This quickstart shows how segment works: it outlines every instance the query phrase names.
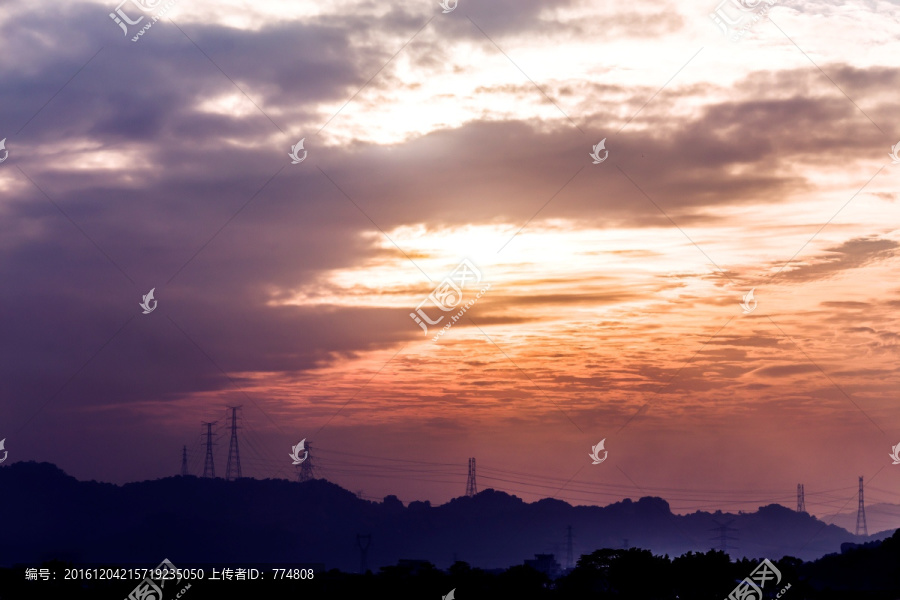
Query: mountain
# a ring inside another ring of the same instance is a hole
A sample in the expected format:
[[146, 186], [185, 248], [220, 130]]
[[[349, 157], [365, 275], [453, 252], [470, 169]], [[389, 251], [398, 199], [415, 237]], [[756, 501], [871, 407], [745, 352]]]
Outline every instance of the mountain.
[[4, 500], [3, 542], [0, 546], [0, 566], [56, 559], [82, 563], [157, 563], [167, 557], [175, 563], [314, 563], [351, 572], [358, 569], [360, 558], [356, 535], [372, 535], [367, 561], [370, 569], [396, 564], [399, 559], [425, 559], [443, 568], [458, 559], [483, 568], [508, 567], [564, 544], [566, 527], [572, 525], [576, 558], [600, 548], [619, 548], [627, 537], [629, 545], [675, 556], [691, 551], [705, 551], [717, 544], [717, 523], [729, 525], [727, 544], [739, 547], [733, 556], [779, 558], [786, 555], [810, 560], [840, 549], [843, 542], [861, 543], [889, 536], [855, 536], [840, 528], [777, 505], [764, 506], [754, 513], [695, 513], [681, 516], [672, 514], [666, 500], [650, 497], [619, 502], [604, 507], [571, 505], [551, 498], [528, 504], [517, 497], [491, 489], [435, 507], [426, 501], [403, 504], [393, 495], [380, 502], [367, 501], [324, 479], [305, 482], [245, 479], [229, 481], [188, 476], [118, 485], [78, 481], [49, 463], [16, 463], [0, 468], [0, 487]]
[[[893, 531], [900, 528], [900, 505], [887, 503], [880, 503], [865, 506], [867, 526], [869, 531]], [[857, 515], [856, 507], [854, 502], [853, 511], [828, 515], [822, 518], [823, 522], [839, 526], [849, 531], [855, 531]]]

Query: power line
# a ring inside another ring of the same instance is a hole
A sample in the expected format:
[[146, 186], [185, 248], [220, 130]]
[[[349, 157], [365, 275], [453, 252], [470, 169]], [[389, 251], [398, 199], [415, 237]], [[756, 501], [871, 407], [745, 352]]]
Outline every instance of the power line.
[[[342, 466], [328, 464], [332, 472], [361, 477], [388, 479], [394, 478], [441, 483], [451, 483], [444, 479], [435, 479], [434, 474], [460, 475], [462, 466], [405, 459], [400, 460], [394, 459], [399, 465], [389, 465], [374, 463], [336, 463]], [[675, 510], [756, 503], [770, 504], [775, 503], [786, 504], [793, 498], [789, 493], [767, 498], [755, 497], [751, 498], [743, 497], [744, 490], [702, 490], [704, 497], [696, 497], [698, 491], [681, 488], [670, 488], [660, 487], [640, 490], [643, 495], [655, 494], [666, 498]], [[499, 487], [505, 490], [534, 494], [539, 494], [541, 490], [558, 489], [558, 485], [546, 485], [555, 480], [565, 483], [562, 479], [524, 474], [520, 477], [495, 477], [484, 473], [519, 473], [500, 469], [482, 468], [482, 479], [536, 489], [524, 490], [505, 485]], [[636, 492], [634, 486], [607, 484], [596, 484], [592, 482], [580, 482], [568, 486], [566, 499], [573, 498], [596, 503], [597, 496], [618, 497]], [[827, 505], [830, 492], [845, 490], [849, 488], [837, 488], [833, 490], [824, 490], [811, 495], [822, 499], [817, 505]], [[443, 468], [425, 468], [426, 464], [438, 467], [452, 466], [456, 469], [452, 471]], [[590, 497], [576, 496], [570, 492], [577, 492], [593, 495]], [[542, 483], [532, 483], [526, 479], [536, 479]], [[350, 453], [337, 452], [345, 456], [356, 456]], [[709, 499], [714, 494], [722, 498]], [[325, 449], [324, 454], [336, 453]], [[844, 500], [835, 498], [835, 502]], [[362, 459], [372, 459], [367, 456]]]
[[[793, 496], [781, 490], [719, 490], [660, 487], [638, 489], [632, 485], [584, 481], [572, 482], [564, 478], [538, 475], [500, 468], [481, 466], [481, 479], [494, 483], [497, 489], [511, 493], [540, 495], [547, 490], [558, 491], [560, 486], [566, 485], [565, 496], [556, 495], [565, 501], [595, 504], [605, 498], [618, 499], [639, 493], [643, 496], [658, 496], [664, 498], [675, 511], [761, 503], [788, 505]], [[316, 469], [323, 468], [329, 474], [358, 478], [408, 480], [451, 485], [466, 476], [466, 494], [470, 494], [470, 487], [476, 490], [474, 474], [474, 460], [470, 460], [469, 469], [463, 464], [363, 455], [316, 446]], [[254, 456], [245, 456], [244, 461], [277, 478], [291, 479], [290, 465], [277, 451], [269, 452], [272, 443], [266, 438], [260, 439], [246, 421], [242, 439]], [[811, 493], [810, 505], [824, 507], [844, 501], [844, 497], [835, 497], [831, 493], [847, 491], [849, 486]], [[210, 455], [211, 436], [210, 424], [204, 423], [208, 428], [204, 437], [208, 450], [203, 472], [206, 476], [214, 475], [214, 468]], [[800, 484], [801, 509], [806, 509], [804, 485]], [[236, 417], [232, 414], [232, 427], [235, 428]], [[229, 448], [229, 460], [235, 461]], [[771, 497], [760, 497], [756, 494], [769, 494]], [[886, 494], [893, 494], [887, 490], [877, 490]], [[311, 473], [311, 461], [306, 473]]]
[[[771, 500], [780, 500], [785, 501], [793, 497], [782, 490], [762, 490], [758, 488], [751, 490], [721, 490], [654, 487], [644, 489], [644, 491], [662, 494], [674, 499], [693, 501], [709, 501], [709, 495], [741, 498], [739, 502], [763, 502]], [[456, 471], [441, 470], [444, 474], [457, 473], [464, 467], [458, 463], [438, 463], [434, 462], [358, 455], [351, 453], [319, 448], [317, 453], [326, 455], [335, 454], [351, 457], [360, 457], [363, 461], [355, 461], [347, 464], [367, 470], [400, 471], [414, 473], [418, 472], [431, 474], [435, 472], [434, 467], [453, 467]], [[507, 477], [492, 477], [497, 481], [511, 481], [525, 485], [536, 485], [524, 480], [532, 479], [544, 483], [557, 481], [565, 484], [567, 479], [543, 476], [482, 466], [482, 478], [490, 478], [484, 473], [496, 473]], [[618, 493], [622, 491], [632, 492], [635, 486], [616, 484], [605, 484], [593, 482], [578, 482], [577, 485], [606, 489]], [[759, 492], [779, 495], [766, 498], [757, 497], [745, 498], [744, 494]], [[849, 486], [814, 493], [813, 496], [823, 496], [830, 492], [850, 490]], [[406, 467], [394, 467], [383, 464], [386, 462], [397, 462], [406, 463]], [[686, 497], [678, 497], [678, 494], [691, 494]]]
[[439, 463], [408, 459], [402, 459], [383, 457], [368, 455], [362, 455], [329, 449], [325, 450], [319, 447], [319, 452], [324, 452], [328, 454], [334, 454], [375, 460], [379, 462], [402, 462], [420, 465], [435, 466], [444, 466], [459, 467], [459, 463]]
[[[392, 459], [380, 457], [363, 456], [320, 448], [319, 453], [340, 455], [353, 457], [360, 456], [362, 461], [347, 464], [369, 471], [421, 473], [432, 474], [439, 472], [446, 474], [454, 474], [459, 472], [461, 465], [450, 463], [438, 463], [405, 459]], [[750, 490], [691, 490], [680, 488], [658, 487], [654, 488], [646, 488], [644, 492], [653, 492], [675, 500], [709, 502], [709, 495], [716, 495], [741, 499], [732, 503], [779, 501], [787, 501], [792, 497], [787, 494], [766, 498], [739, 498]], [[555, 481], [566, 483], [566, 479], [534, 475], [487, 467], [482, 467], [482, 477], [496, 481], [517, 483], [522, 485], [545, 488], [552, 487], [543, 484]], [[612, 493], [634, 492], [635, 488], [629, 485], [601, 484], [593, 482], [578, 482], [575, 484], [590, 488], [608, 489]], [[388, 461], [406, 463], [402, 466], [394, 466], [386, 465], [380, 461]], [[506, 475], [506, 477], [491, 477], [483, 473], [494, 473]], [[456, 471], [448, 471], [444, 468], [439, 471], [434, 467], [454, 467]], [[526, 479], [537, 479], [541, 484], [530, 483]], [[770, 490], [775, 495], [784, 490]], [[831, 491], [842, 491], [850, 488], [839, 488]], [[692, 494], [687, 497], [679, 497], [678, 494]], [[769, 491], [754, 489], [756, 493]], [[510, 474], [520, 476], [509, 478]], [[593, 490], [585, 489], [581, 491], [588, 492]], [[815, 495], [821, 495], [826, 492], [820, 492]], [[695, 497], [700, 493], [704, 497]]]
[[243, 438], [255, 458], [255, 464], [260, 465], [259, 470], [267, 475], [274, 473], [284, 479], [291, 479], [295, 476], [290, 468], [290, 464], [285, 453], [280, 453], [270, 449], [272, 445], [267, 438], [260, 439], [252, 426], [251, 422], [245, 420], [243, 424], [244, 432]]

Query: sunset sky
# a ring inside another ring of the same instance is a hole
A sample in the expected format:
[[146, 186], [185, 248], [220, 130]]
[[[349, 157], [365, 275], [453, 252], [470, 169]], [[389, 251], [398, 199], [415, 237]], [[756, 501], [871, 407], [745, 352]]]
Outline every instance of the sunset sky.
[[[551, 496], [577, 504], [600, 504], [652, 494], [668, 499], [674, 510], [751, 510], [774, 501], [793, 508], [797, 483], [804, 483], [810, 513], [855, 510], [857, 476], [866, 477], [866, 502], [900, 502], [900, 469], [888, 456], [900, 439], [900, 228], [900, 167], [888, 155], [900, 139], [900, 5], [881, 1], [780, 1], [738, 42], [729, 41], [709, 18], [719, 3], [462, 0], [446, 15], [437, 1], [304, 2], [179, 0], [135, 43], [130, 37], [153, 17], [129, 0], [121, 10], [144, 21], [124, 33], [110, 17], [117, 2], [0, 1], [0, 135], [9, 154], [0, 166], [0, 350], [0, 432], [11, 461], [51, 461], [75, 477], [120, 483], [178, 474], [184, 444], [195, 475], [202, 471], [201, 421], [219, 421], [216, 473], [224, 475], [227, 452], [226, 405], [242, 405], [241, 456], [246, 477], [294, 477], [290, 447], [306, 437], [319, 475], [368, 497], [444, 502], [465, 492], [467, 458], [477, 458], [479, 489], [494, 487], [531, 501]], [[408, 316], [466, 258], [491, 287], [456, 325], [432, 342], [443, 323], [425, 332]], [[587, 454], [603, 438], [609, 459], [594, 466]], [[138, 305], [152, 287], [159, 307], [146, 316]], [[287, 154], [302, 138], [308, 156], [296, 165]], [[606, 161], [593, 165], [591, 148], [605, 138]], [[739, 305], [751, 288], [758, 306], [748, 314]]]

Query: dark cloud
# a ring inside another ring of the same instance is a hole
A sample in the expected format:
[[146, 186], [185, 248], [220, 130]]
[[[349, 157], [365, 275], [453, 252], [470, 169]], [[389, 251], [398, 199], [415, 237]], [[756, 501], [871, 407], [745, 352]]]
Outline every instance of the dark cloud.
[[827, 248], [822, 254], [811, 259], [807, 259], [804, 264], [792, 265], [779, 273], [779, 277], [796, 283], [824, 279], [847, 270], [861, 268], [875, 262], [887, 260], [895, 256], [900, 245], [892, 239], [874, 238], [858, 238], [846, 241], [838, 246]]
[[780, 347], [783, 341], [776, 337], [720, 335], [709, 341], [708, 344], [713, 345], [719, 345], [743, 347], [770, 348]]
[[[506, 51], [532, 34], [576, 41], [584, 24], [552, 22], [545, 2], [504, 0], [463, 6], [447, 18], [437, 18], [404, 49], [403, 45], [434, 15], [392, 7], [379, 16], [346, 14], [318, 17], [301, 23], [272, 22], [255, 31], [198, 22], [157, 24], [137, 45], [129, 42], [96, 4], [58, 4], [52, 14], [25, 11], [0, 24], [0, 34], [17, 58], [0, 63], [0, 139], [6, 136], [12, 159], [1, 166], [0, 233], [0, 332], [3, 422], [21, 424], [42, 410], [62, 422], [79, 408], [96, 415], [113, 408], [172, 403], [196, 395], [246, 402], [262, 377], [295, 383], [320, 416], [345, 399], [314, 388], [303, 376], [369, 351], [393, 349], [422, 336], [407, 316], [412, 307], [294, 306], [283, 303], [299, 290], [329, 290], [328, 273], [398, 258], [405, 275], [426, 281], [401, 250], [362, 234], [422, 223], [435, 228], [490, 222], [526, 226], [503, 252], [513, 256], [531, 228], [553, 219], [568, 219], [586, 228], [672, 227], [662, 210], [683, 228], [731, 222], [719, 207], [777, 205], [818, 187], [806, 170], [885, 160], [882, 136], [813, 68], [746, 74], [730, 91], [714, 81], [665, 87], [568, 80], [486, 84], [476, 90], [480, 100], [550, 107], [559, 121], [502, 120], [486, 108], [459, 127], [438, 129], [392, 145], [372, 143], [368, 131], [351, 130], [373, 105], [404, 102], [402, 92], [434, 77], [467, 76], [466, 68], [453, 59], [454, 43], [478, 41], [487, 55], [505, 59], [473, 22]], [[673, 342], [662, 326], [627, 322], [650, 341], [668, 344], [658, 353], [634, 349], [623, 366], [611, 360], [582, 375], [540, 374], [585, 398], [608, 385], [628, 386], [630, 396], [717, 392], [758, 366], [752, 353], [780, 347], [781, 340], [753, 335]], [[522, 324], [536, 319], [516, 306], [608, 305], [648, 297], [647, 286], [576, 293], [503, 294], [494, 288], [470, 314], [481, 327]], [[810, 282], [893, 258], [898, 244], [879, 237], [854, 238], [784, 271], [779, 277], [793, 283]], [[609, 36], [645, 38], [681, 29], [680, 16], [660, 10], [650, 16], [620, 11], [606, 25]], [[873, 97], [892, 97], [900, 69], [839, 67], [831, 70], [842, 85]], [[499, 382], [491, 375], [464, 380], [497, 403], [526, 398], [520, 371]], [[441, 388], [410, 391], [403, 401], [425, 412], [466, 401]], [[687, 265], [652, 281], [660, 289], [684, 287], [698, 275]], [[774, 379], [813, 371], [809, 365], [774, 365], [755, 372]], [[685, 292], [678, 302], [656, 308], [670, 313], [716, 302]], [[288, 165], [287, 151], [303, 135], [311, 158], [300, 165]], [[235, 116], [197, 109], [223, 97], [238, 99]], [[652, 261], [666, 256], [655, 249], [620, 250], [615, 258]], [[156, 288], [159, 310], [143, 316], [136, 305], [149, 288]], [[611, 160], [591, 166], [588, 151], [605, 137]], [[551, 339], [540, 350], [560, 363], [572, 356]], [[352, 141], [333, 147], [315, 132], [340, 110], [324, 131]], [[888, 348], [898, 336], [878, 326], [872, 342]], [[605, 332], [625, 324], [605, 316], [590, 325]], [[894, 107], [873, 101], [866, 111], [879, 120]], [[821, 307], [866, 310], [870, 304], [830, 301]], [[432, 419], [432, 429], [461, 429], [455, 420]], [[542, 90], [561, 106], [578, 128], [551, 105]], [[548, 277], [534, 285], [577, 283]], [[512, 50], [509, 56], [529, 74], [529, 66]], [[466, 366], [479, 373], [487, 366], [473, 361]], [[816, 227], [831, 215], [811, 215]], [[766, 383], [747, 383], [745, 389], [766, 389]], [[411, 358], [404, 369], [425, 369]], [[615, 133], [650, 99], [631, 124]], [[695, 362], [680, 368], [705, 343]]]
[[755, 371], [759, 374], [770, 377], [787, 377], [800, 374], [818, 372], [817, 366], [807, 364], [788, 364], [786, 365], [774, 365], [761, 368]]

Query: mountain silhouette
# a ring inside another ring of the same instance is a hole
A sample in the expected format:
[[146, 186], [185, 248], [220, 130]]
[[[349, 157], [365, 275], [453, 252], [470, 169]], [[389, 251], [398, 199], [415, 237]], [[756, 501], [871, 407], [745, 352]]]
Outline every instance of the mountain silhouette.
[[[889, 503], [878, 503], [870, 504], [866, 503], [865, 509], [868, 526], [870, 531], [893, 530], [900, 528], [900, 505]], [[852, 504], [850, 511], [826, 515], [821, 518], [823, 522], [836, 525], [850, 531], [854, 531], [857, 517], [856, 503]]]
[[519, 565], [538, 554], [553, 553], [563, 563], [566, 527], [573, 527], [575, 558], [602, 548], [621, 548], [627, 538], [628, 546], [650, 550], [652, 554], [678, 556], [690, 551], [705, 552], [718, 545], [717, 523], [729, 523], [729, 555], [778, 559], [786, 555], [809, 560], [840, 551], [842, 543], [862, 543], [887, 537], [891, 532], [863, 537], [776, 504], [761, 507], [754, 513], [697, 512], [687, 515], [673, 515], [666, 500], [653, 497], [622, 501], [604, 507], [576, 506], [552, 498], [529, 503], [501, 491], [486, 490], [472, 497], [459, 497], [437, 507], [426, 501], [404, 504], [393, 495], [380, 502], [367, 501], [324, 479], [301, 482], [276, 479], [230, 481], [181, 476], [121, 485], [78, 481], [50, 463], [19, 462], [0, 468], [0, 488], [3, 492], [5, 517], [0, 567], [54, 560], [96, 564], [157, 563], [167, 557], [176, 563], [311, 563], [355, 573], [360, 567], [357, 534], [371, 535], [367, 566], [371, 569], [397, 564], [400, 559], [421, 559], [444, 569], [458, 559], [478, 568], [493, 569]]

